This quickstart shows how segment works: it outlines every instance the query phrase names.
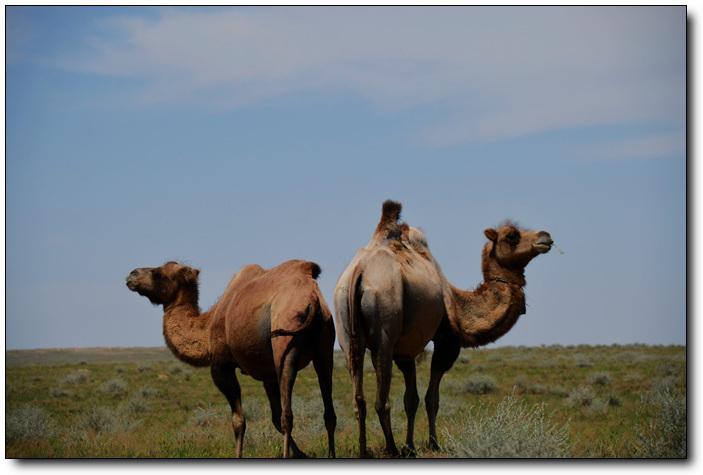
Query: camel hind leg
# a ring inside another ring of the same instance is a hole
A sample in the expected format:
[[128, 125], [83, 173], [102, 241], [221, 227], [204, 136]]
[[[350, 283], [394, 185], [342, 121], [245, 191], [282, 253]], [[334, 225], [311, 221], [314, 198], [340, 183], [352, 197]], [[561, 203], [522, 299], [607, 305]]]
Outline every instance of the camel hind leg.
[[366, 402], [364, 397], [363, 382], [363, 376], [364, 358], [366, 349], [364, 340], [361, 338], [356, 338], [353, 344], [349, 344], [349, 349], [345, 351], [349, 373], [352, 383], [352, 396], [354, 412], [357, 418], [359, 431], [359, 458], [367, 458], [366, 430], [365, 422], [366, 420]]
[[[279, 383], [275, 381], [264, 382], [264, 385], [271, 409], [271, 419], [274, 426], [279, 433], [283, 435], [284, 431], [281, 422], [283, 413], [281, 403], [281, 397]], [[302, 453], [293, 440], [291, 438], [291, 451], [295, 454]]]
[[241, 390], [236, 375], [236, 365], [230, 361], [213, 361], [211, 368], [211, 375], [214, 382], [218, 388], [226, 397], [232, 409], [232, 425], [235, 437], [235, 458], [242, 458], [243, 442], [246, 427], [246, 422], [241, 403]]
[[375, 407], [384, 435], [386, 442], [386, 451], [392, 456], [398, 456], [398, 451], [394, 439], [391, 424], [391, 409], [389, 400], [392, 370], [392, 358], [388, 350], [380, 354], [372, 353], [372, 360], [376, 372], [377, 380], [377, 389]]
[[334, 435], [337, 419], [333, 404], [332, 393], [333, 352], [334, 338], [333, 329], [329, 337], [315, 353], [313, 357], [313, 364], [317, 375], [324, 406], [324, 420], [328, 436], [329, 458], [336, 458], [335, 452]]
[[408, 421], [406, 443], [406, 447], [410, 454], [415, 454], [416, 450], [414, 444], [414, 429], [416, 413], [419, 403], [419, 399], [416, 381], [416, 364], [414, 359], [404, 360], [396, 361], [396, 364], [403, 374], [405, 383], [404, 407]]
[[284, 445], [283, 458], [289, 458], [292, 452], [293, 457], [300, 458], [306, 458], [306, 456], [296, 445], [292, 437], [293, 424], [292, 401], [292, 394], [293, 388], [297, 374], [297, 369], [298, 359], [300, 351], [297, 347], [291, 345], [288, 350], [284, 352], [283, 360], [280, 364], [278, 371], [279, 375], [280, 398], [282, 409], [281, 421], [284, 437]]

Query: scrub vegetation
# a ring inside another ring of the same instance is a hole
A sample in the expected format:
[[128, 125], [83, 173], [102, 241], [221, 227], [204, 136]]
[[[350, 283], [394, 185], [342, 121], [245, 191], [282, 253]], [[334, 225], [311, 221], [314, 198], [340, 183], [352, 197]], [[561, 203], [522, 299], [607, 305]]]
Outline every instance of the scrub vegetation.
[[[440, 391], [441, 402], [437, 423], [441, 452], [429, 451], [427, 415], [421, 403], [416, 423], [416, 457], [431, 458], [687, 458], [686, 348], [682, 346], [654, 346], [636, 345], [509, 347], [463, 350], [456, 365], [444, 376]], [[139, 360], [140, 349], [133, 349], [73, 350], [11, 351], [6, 352], [6, 458], [218, 458], [234, 456], [234, 443], [229, 406], [212, 383], [208, 369], [191, 368], [175, 360], [166, 349], [144, 349], [144, 360]], [[294, 433], [298, 445], [311, 457], [326, 457], [328, 452], [319, 387], [311, 365], [298, 373], [293, 393]], [[247, 423], [244, 456], [251, 458], [276, 458], [282, 455], [283, 437], [273, 428], [267, 398], [260, 383], [242, 375], [243, 408]], [[337, 414], [336, 449], [338, 458], [354, 458], [358, 453], [358, 435], [351, 397], [351, 384], [341, 351], [335, 351], [333, 398]], [[391, 387], [392, 428], [404, 441], [403, 379], [395, 367]], [[385, 444], [378, 420], [372, 410], [367, 419], [369, 456], [384, 457]], [[429, 378], [429, 357], [418, 362], [418, 388], [423, 398]], [[375, 393], [375, 378], [371, 365], [364, 365], [366, 392]]]

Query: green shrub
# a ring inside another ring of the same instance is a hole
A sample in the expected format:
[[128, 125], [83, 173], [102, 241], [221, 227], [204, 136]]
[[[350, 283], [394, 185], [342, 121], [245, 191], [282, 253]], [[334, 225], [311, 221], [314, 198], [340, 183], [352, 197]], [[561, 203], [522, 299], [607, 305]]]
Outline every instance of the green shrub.
[[496, 407], [495, 411], [489, 415], [488, 405], [481, 405], [477, 417], [472, 417], [463, 434], [458, 436], [451, 435], [445, 430], [446, 445], [448, 453], [457, 458], [561, 458], [570, 456], [570, 444], [568, 438], [568, 423], [561, 427], [554, 425], [544, 411], [544, 405], [536, 405], [529, 409], [518, 403], [514, 397], [506, 397]]
[[486, 361], [500, 363], [500, 362], [504, 362], [504, 356], [498, 353], [491, 353], [486, 357]]
[[49, 392], [52, 397], [66, 397], [70, 395], [70, 391], [66, 389], [58, 387], [53, 387], [55, 388], [51, 388]]
[[587, 368], [588, 367], [593, 367], [593, 363], [581, 356], [577, 356], [574, 361], [575, 366]]
[[537, 366], [541, 368], [555, 368], [557, 365], [556, 361], [552, 359], [547, 359], [539, 362]]
[[137, 396], [140, 396], [144, 398], [149, 398], [161, 396], [158, 390], [152, 387], [148, 386], [142, 386], [136, 393]]
[[566, 397], [569, 395], [569, 391], [565, 388], [561, 386], [557, 385], [558, 386], [551, 386], [547, 388], [547, 394], [554, 395], [560, 397]]
[[101, 390], [109, 394], [121, 394], [125, 392], [126, 384], [123, 379], [117, 378], [109, 380], [101, 387]]
[[129, 399], [126, 403], [121, 406], [119, 410], [121, 414], [140, 414], [148, 412], [149, 406], [147, 402], [142, 398], [137, 396]]
[[677, 396], [669, 392], [661, 392], [653, 395], [650, 401], [658, 407], [654, 419], [647, 424], [646, 428], [638, 430], [638, 445], [635, 451], [635, 456], [643, 458], [687, 458], [687, 421], [686, 396]]
[[222, 420], [222, 415], [215, 409], [211, 405], [207, 408], [199, 407], [193, 410], [191, 417], [191, 424], [200, 427], [209, 428], [218, 422]]
[[607, 372], [596, 372], [589, 376], [588, 381], [589, 383], [594, 384], [603, 385], [607, 385], [611, 384], [613, 380]]
[[37, 439], [50, 439], [56, 432], [56, 427], [53, 421], [47, 412], [41, 408], [29, 406], [25, 406], [17, 410], [6, 413], [6, 442], [34, 440]]
[[595, 392], [589, 387], [582, 386], [578, 388], [571, 390], [568, 395], [566, 401], [566, 405], [574, 407], [584, 407], [591, 406], [596, 398]]
[[489, 376], [481, 374], [473, 375], [468, 378], [464, 386], [464, 391], [473, 394], [486, 394], [495, 391], [497, 386], [493, 378]]
[[114, 433], [124, 431], [130, 431], [140, 423], [137, 421], [131, 421], [126, 417], [111, 409], [104, 407], [96, 407], [89, 411], [82, 419], [80, 426], [84, 431], [99, 433]]
[[79, 371], [74, 372], [69, 374], [63, 378], [59, 379], [59, 383], [80, 384], [86, 382], [88, 379], [87, 373]]
[[669, 364], [664, 364], [657, 367], [658, 373], [665, 377], [670, 376], [676, 376], [680, 373], [681, 369], [678, 365], [671, 363], [667, 363]]
[[183, 366], [179, 364], [172, 364], [174, 365], [169, 366], [167, 370], [170, 374], [174, 375], [179, 374], [183, 371]]
[[654, 399], [655, 403], [659, 400], [658, 396], [670, 394], [674, 393], [677, 378], [670, 376], [666, 376], [661, 378], [656, 378], [652, 380], [648, 395], [644, 399]]
[[609, 405], [608, 399], [602, 398], [594, 398], [586, 407], [586, 411], [593, 414], [600, 414], [605, 413]]

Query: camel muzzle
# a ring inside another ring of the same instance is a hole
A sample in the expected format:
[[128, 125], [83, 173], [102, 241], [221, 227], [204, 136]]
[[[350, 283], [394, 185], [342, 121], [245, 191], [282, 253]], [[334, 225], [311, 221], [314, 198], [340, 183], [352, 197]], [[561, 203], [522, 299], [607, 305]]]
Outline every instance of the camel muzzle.
[[126, 284], [129, 289], [133, 291], [136, 291], [139, 285], [138, 276], [138, 270], [133, 270], [126, 278]]
[[554, 242], [549, 233], [541, 231], [538, 238], [537, 242], [532, 245], [538, 252], [542, 253], [546, 253], [550, 251], [552, 246], [553, 246]]

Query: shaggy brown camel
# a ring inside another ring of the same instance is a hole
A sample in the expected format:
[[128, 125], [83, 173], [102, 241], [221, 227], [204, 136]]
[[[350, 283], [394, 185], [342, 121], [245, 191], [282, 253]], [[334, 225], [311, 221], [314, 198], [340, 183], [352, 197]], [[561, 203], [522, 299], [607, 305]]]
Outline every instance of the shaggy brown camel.
[[320, 267], [311, 261], [291, 260], [267, 271], [258, 265], [246, 265], [233, 277], [221, 299], [208, 311], [201, 314], [198, 305], [198, 270], [171, 261], [160, 267], [135, 269], [126, 279], [129, 289], [147, 297], [154, 305], [164, 305], [163, 331], [166, 343], [176, 357], [193, 366], [210, 367], [213, 381], [227, 399], [232, 409], [232, 421], [236, 442], [236, 457], [241, 457], [246, 423], [242, 409], [240, 387], [234, 369], [263, 382], [270, 403], [273, 424], [284, 437], [283, 457], [305, 457], [292, 438], [293, 420], [291, 400], [296, 373], [312, 361], [317, 374], [324, 405], [324, 420], [328, 435], [329, 457], [335, 457], [334, 436], [336, 417], [332, 401], [332, 382], [334, 329], [331, 313], [315, 280], [320, 272]]
[[461, 290], [449, 283], [432, 255], [421, 232], [405, 225], [402, 237], [407, 245], [426, 255], [435, 266], [443, 291], [446, 312], [433, 339], [434, 347], [431, 365], [431, 374], [425, 401], [428, 416], [430, 445], [433, 450], [439, 450], [436, 431], [436, 418], [439, 406], [439, 385], [443, 374], [451, 368], [458, 357], [461, 347], [480, 347], [495, 341], [511, 329], [521, 315], [526, 313], [524, 288], [526, 284], [525, 269], [528, 263], [537, 256], [550, 251], [553, 241], [549, 233], [520, 228], [517, 223], [507, 220], [496, 229], [490, 228], [483, 231], [488, 240], [482, 251], [482, 270], [484, 282], [472, 291]]
[[404, 404], [408, 422], [406, 444], [407, 450], [414, 451], [414, 422], [419, 400], [416, 386], [414, 357], [422, 351], [430, 339], [434, 341], [430, 383], [425, 399], [428, 415], [431, 447], [437, 450], [436, 419], [439, 403], [439, 383], [443, 375], [454, 363], [461, 347], [476, 347], [490, 343], [506, 333], [525, 312], [524, 269], [531, 259], [550, 250], [553, 243], [549, 234], [543, 231], [522, 230], [512, 222], [507, 222], [497, 230], [488, 229], [484, 232], [489, 241], [484, 247], [482, 268], [485, 282], [473, 291], [462, 291], [449, 283], [432, 255], [422, 232], [404, 223], [397, 225], [401, 205], [388, 200], [384, 205], [382, 218], [369, 245], [360, 250], [340, 278], [335, 289], [334, 300], [339, 340], [345, 353], [353, 384], [355, 411], [359, 419], [360, 456], [366, 456], [365, 417], [365, 404], [363, 392], [363, 360], [365, 349], [369, 347], [377, 376], [377, 390], [376, 407], [386, 441], [386, 450], [393, 455], [398, 454], [391, 429], [388, 398], [392, 359], [403, 373], [406, 385]]

